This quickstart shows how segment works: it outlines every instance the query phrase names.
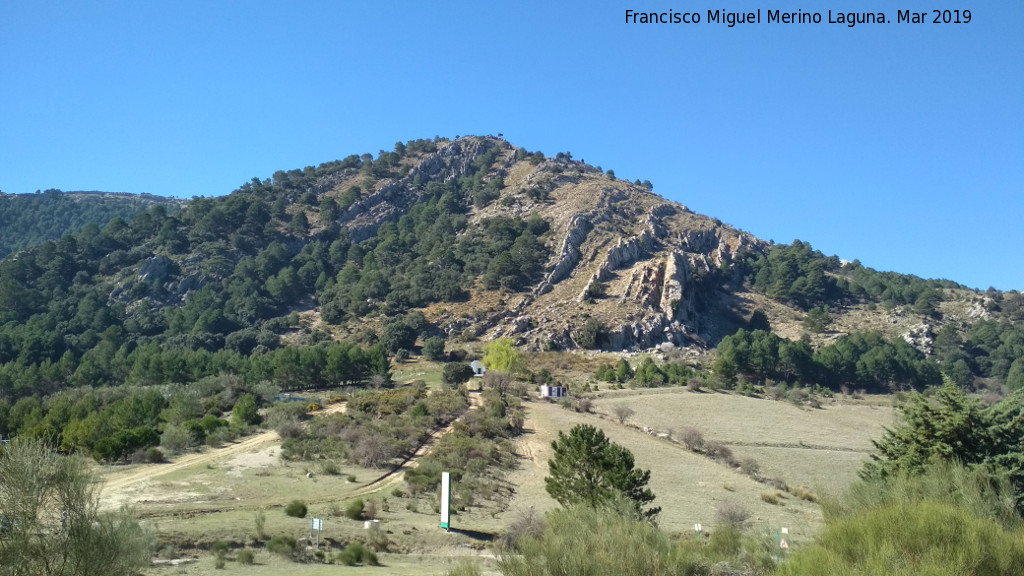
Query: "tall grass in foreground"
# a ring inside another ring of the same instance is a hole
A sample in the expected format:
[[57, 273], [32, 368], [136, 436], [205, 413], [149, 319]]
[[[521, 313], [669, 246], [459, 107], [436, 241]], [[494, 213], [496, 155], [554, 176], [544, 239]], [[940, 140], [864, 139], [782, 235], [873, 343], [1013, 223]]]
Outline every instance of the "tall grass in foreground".
[[507, 550], [499, 556], [499, 568], [504, 576], [539, 576], [568, 574], [594, 576], [623, 576], [743, 574], [757, 575], [770, 573], [773, 563], [770, 557], [768, 539], [763, 543], [730, 528], [719, 530], [706, 545], [693, 540], [677, 540], [651, 523], [634, 519], [628, 512], [579, 506], [550, 512], [545, 516], [543, 534], [521, 537], [515, 551]]
[[1024, 575], [1024, 527], [1013, 507], [1014, 499], [1007, 485], [992, 480], [982, 471], [968, 471], [957, 466], [944, 465], [930, 467], [923, 475], [860, 483], [854, 486], [844, 500], [826, 499], [823, 505], [826, 517], [826, 526], [813, 545], [795, 552], [778, 570], [781, 575], [828, 574], [837, 576], [879, 574], [895, 575], [976, 576], [1007, 576]]

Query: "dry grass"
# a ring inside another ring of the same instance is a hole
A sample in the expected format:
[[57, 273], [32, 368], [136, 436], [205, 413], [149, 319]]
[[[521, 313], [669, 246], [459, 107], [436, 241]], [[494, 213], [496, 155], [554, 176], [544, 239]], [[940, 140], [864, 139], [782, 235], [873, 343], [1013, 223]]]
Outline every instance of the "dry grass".
[[[530, 432], [520, 439], [520, 452], [524, 457], [523, 466], [508, 477], [518, 487], [512, 510], [534, 507], [540, 512], [558, 506], [546, 493], [543, 480], [547, 473], [547, 462], [552, 452], [550, 445], [559, 430], [567, 431], [577, 423], [587, 423], [600, 427], [611, 440], [622, 445], [633, 453], [638, 467], [651, 470], [650, 487], [657, 497], [654, 504], [663, 508], [658, 525], [670, 531], [692, 531], [693, 524], [699, 522], [711, 527], [716, 524], [715, 509], [726, 501], [736, 503], [751, 512], [751, 522], [758, 526], [775, 526], [781, 523], [808, 534], [821, 523], [821, 513], [817, 506], [803, 501], [795, 502], [783, 509], [761, 501], [760, 496], [765, 487], [741, 472], [689, 451], [679, 444], [650, 436], [643, 432], [607, 419], [565, 410], [553, 404], [536, 402], [529, 405], [526, 427]], [[504, 517], [512, 518], [511, 514], [498, 515], [499, 522], [505, 522]]]

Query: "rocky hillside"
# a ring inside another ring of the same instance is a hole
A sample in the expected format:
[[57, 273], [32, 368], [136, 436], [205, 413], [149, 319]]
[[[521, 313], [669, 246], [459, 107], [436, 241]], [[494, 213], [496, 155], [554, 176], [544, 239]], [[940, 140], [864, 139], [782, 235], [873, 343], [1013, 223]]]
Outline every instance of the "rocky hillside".
[[740, 328], [768, 328], [793, 341], [808, 334], [816, 346], [845, 334], [870, 330], [907, 339], [928, 355], [936, 345], [950, 363], [963, 362], [967, 374], [1006, 376], [1019, 352], [1000, 335], [1020, 323], [1024, 306], [1018, 293], [978, 293], [953, 283], [880, 272], [820, 254], [804, 243], [773, 245], [654, 194], [649, 183], [630, 183], [560, 152], [553, 157], [514, 146], [497, 136], [400, 142], [393, 149], [251, 180], [225, 197], [195, 199], [176, 214], [162, 206], [34, 248], [0, 264], [0, 365], [34, 366], [62, 361], [75, 373], [88, 360], [93, 377], [83, 373], [82, 383], [101, 376], [120, 382], [137, 347], [153, 343], [163, 350], [230, 351], [243, 355], [276, 349], [284, 342], [312, 344], [333, 338], [367, 343], [379, 340], [390, 350], [413, 349], [428, 336], [464, 339], [511, 337], [523, 348], [538, 350], [597, 348], [613, 351], [650, 349], [668, 344], [700, 354]]

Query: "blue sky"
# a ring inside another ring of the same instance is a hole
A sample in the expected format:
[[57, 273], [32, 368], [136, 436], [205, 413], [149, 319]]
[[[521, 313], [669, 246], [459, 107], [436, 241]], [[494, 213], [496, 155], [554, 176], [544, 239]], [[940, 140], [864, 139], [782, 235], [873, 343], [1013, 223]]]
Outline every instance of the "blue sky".
[[[706, 23], [708, 9], [795, 11], [883, 10], [892, 20], [901, 6], [852, 0], [798, 3], [694, 0], [656, 1], [640, 6], [622, 2], [62, 2], [5, 2], [0, 5], [0, 191], [20, 194], [48, 188], [141, 192], [188, 197], [224, 195], [252, 177], [393, 147], [395, 142], [424, 137], [503, 133], [512, 143], [552, 155], [563, 150], [627, 179], [651, 179], [657, 193], [764, 238], [786, 243], [798, 237], [825, 252], [881, 269], [952, 279], [977, 288], [1024, 289], [1024, 1], [982, 1], [959, 6], [973, 11], [970, 24], [798, 25], [726, 25]], [[700, 12], [701, 24], [657, 25], [625, 24], [625, 9]]]

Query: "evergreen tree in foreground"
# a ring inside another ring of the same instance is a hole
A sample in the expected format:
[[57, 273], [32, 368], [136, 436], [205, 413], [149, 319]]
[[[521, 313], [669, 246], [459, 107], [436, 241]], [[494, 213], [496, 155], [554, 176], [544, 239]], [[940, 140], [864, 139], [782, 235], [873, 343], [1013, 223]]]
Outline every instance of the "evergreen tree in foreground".
[[560, 431], [558, 439], [553, 442], [554, 456], [549, 462], [549, 476], [545, 479], [546, 489], [553, 498], [565, 507], [580, 505], [596, 508], [610, 507], [624, 499], [635, 505], [637, 516], [646, 519], [653, 519], [660, 511], [660, 507], [643, 508], [655, 500], [655, 494], [647, 487], [651, 472], [635, 468], [633, 455], [630, 451], [608, 440], [602, 431], [588, 425], [576, 425], [567, 435]]

